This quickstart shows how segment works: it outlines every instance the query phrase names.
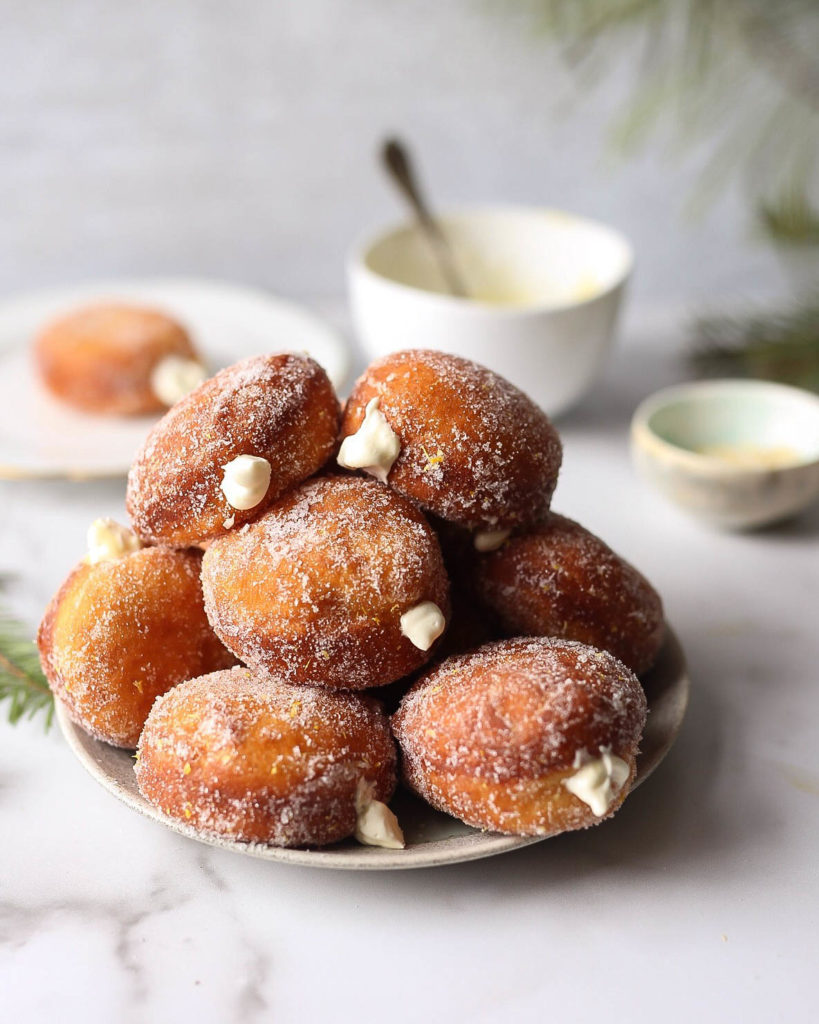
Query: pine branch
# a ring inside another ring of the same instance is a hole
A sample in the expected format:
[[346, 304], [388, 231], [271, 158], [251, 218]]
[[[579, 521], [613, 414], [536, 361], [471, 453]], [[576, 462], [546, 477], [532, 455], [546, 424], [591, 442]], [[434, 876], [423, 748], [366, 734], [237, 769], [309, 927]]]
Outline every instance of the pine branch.
[[0, 610], [0, 702], [9, 701], [8, 720], [14, 725], [23, 717], [30, 719], [41, 712], [45, 714], [45, 730], [49, 730], [53, 721], [54, 707], [53, 695], [41, 670], [36, 650], [23, 625], [10, 617], [5, 611]]
[[[699, 170], [694, 204], [701, 212], [732, 179], [741, 178], [755, 199], [772, 196], [802, 173], [802, 191], [816, 202], [819, 185], [819, 64], [814, 57], [819, 46], [819, 3], [815, 0], [782, 0], [774, 6], [764, 0], [517, 0], [517, 7], [529, 12], [530, 23], [557, 41], [580, 81], [594, 89], [618, 58], [636, 73], [632, 96], [614, 119], [611, 135], [614, 154], [624, 158], [644, 145], [652, 134], [673, 151], [668, 155], [676, 162], [688, 147]], [[779, 237], [791, 233], [792, 223], [783, 224], [775, 211], [768, 228]]]
[[706, 376], [735, 375], [772, 380], [819, 392], [819, 302], [809, 302], [791, 311], [769, 314], [760, 313], [745, 317], [714, 316], [698, 320], [695, 325], [696, 341], [690, 357], [693, 368]]
[[819, 245], [819, 213], [811, 204], [806, 194], [794, 189], [785, 193], [775, 201], [764, 202], [760, 204], [759, 213], [760, 222], [764, 232], [772, 239], [794, 245]]

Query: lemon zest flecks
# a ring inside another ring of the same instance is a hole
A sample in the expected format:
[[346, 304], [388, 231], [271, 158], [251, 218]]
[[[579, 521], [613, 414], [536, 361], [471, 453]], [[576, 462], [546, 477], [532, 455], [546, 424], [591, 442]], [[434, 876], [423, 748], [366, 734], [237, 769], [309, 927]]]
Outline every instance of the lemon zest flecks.
[[426, 462], [423, 471], [426, 472], [443, 462], [444, 455], [440, 447], [435, 454], [431, 455], [423, 445], [422, 449]]

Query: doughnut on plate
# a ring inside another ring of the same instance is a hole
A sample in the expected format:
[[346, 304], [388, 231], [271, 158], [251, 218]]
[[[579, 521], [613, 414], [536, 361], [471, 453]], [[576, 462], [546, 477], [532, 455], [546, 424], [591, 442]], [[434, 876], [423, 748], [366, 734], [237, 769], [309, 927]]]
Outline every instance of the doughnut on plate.
[[68, 288], [35, 292], [0, 301], [0, 479], [54, 477], [83, 479], [125, 475], [146, 434], [160, 415], [124, 417], [81, 414], [50, 395], [36, 377], [33, 362], [33, 339], [46, 323], [73, 309], [98, 302], [117, 301], [152, 307], [166, 312], [183, 324], [212, 372], [248, 356], [287, 350], [306, 352], [324, 367], [336, 389], [344, 389], [350, 365], [349, 348], [339, 335], [312, 312], [258, 290], [212, 281], [179, 278], [105, 281]]
[[[391, 804], [402, 826], [408, 844], [403, 851], [363, 846], [352, 840], [321, 849], [292, 849], [242, 843], [198, 834], [192, 829], [168, 818], [146, 801], [137, 790], [131, 754], [93, 739], [72, 723], [58, 701], [56, 717], [69, 746], [88, 772], [103, 786], [131, 808], [183, 835], [207, 844], [263, 859], [305, 866], [352, 870], [388, 870], [433, 867], [492, 856], [538, 842], [542, 838], [516, 837], [480, 832], [436, 811], [403, 789], [399, 789]], [[637, 764], [636, 788], [654, 771], [669, 751], [681, 727], [687, 705], [690, 686], [683, 651], [673, 631], [667, 627], [664, 645], [653, 668], [641, 678], [648, 698], [649, 716]]]

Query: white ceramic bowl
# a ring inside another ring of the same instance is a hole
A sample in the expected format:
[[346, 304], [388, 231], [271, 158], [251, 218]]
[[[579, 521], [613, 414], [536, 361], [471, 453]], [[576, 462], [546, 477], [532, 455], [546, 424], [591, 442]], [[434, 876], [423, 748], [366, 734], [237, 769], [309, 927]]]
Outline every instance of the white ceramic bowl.
[[414, 222], [384, 230], [354, 247], [347, 264], [354, 321], [367, 357], [376, 358], [404, 348], [435, 348], [471, 358], [499, 372], [523, 389], [552, 416], [566, 411], [586, 393], [605, 364], [623, 291], [633, 264], [632, 248], [623, 236], [604, 225], [557, 211], [540, 208], [504, 206], [467, 209], [440, 217], [471, 298], [456, 298], [448, 293], [428, 243]]
[[[664, 389], [645, 400], [634, 413], [631, 431], [633, 459], [640, 475], [682, 509], [717, 526], [733, 529], [759, 527], [796, 514], [819, 497], [819, 398], [808, 391], [773, 383], [749, 380], [716, 380], [692, 383]], [[769, 462], [755, 466], [745, 464], [749, 455]], [[733, 453], [745, 461], [728, 461]]]

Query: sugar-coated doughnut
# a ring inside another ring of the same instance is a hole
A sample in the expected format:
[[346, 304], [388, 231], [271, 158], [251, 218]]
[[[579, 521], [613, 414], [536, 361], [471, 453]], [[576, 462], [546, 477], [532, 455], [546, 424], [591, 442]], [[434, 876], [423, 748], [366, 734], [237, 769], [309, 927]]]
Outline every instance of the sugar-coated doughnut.
[[646, 698], [636, 677], [612, 655], [575, 642], [549, 638], [517, 638], [487, 645], [473, 653], [451, 658], [425, 673], [403, 699], [391, 722], [403, 755], [403, 770], [406, 783], [432, 805], [478, 828], [519, 835], [549, 835], [596, 824], [619, 808], [634, 777], [638, 745], [646, 717]]
[[204, 612], [200, 580], [201, 554], [154, 547], [131, 551], [113, 559], [93, 563], [81, 562], [71, 573], [49, 605], [38, 633], [38, 644], [44, 672], [55, 695], [62, 701], [73, 721], [95, 737], [118, 747], [135, 748], [144, 721], [155, 698], [186, 678], [235, 664], [235, 660], [213, 634]]
[[489, 534], [533, 525], [547, 513], [563, 455], [559, 437], [545, 414], [526, 395], [497, 374], [466, 359], [436, 351], [412, 350], [395, 353], [372, 364], [358, 381], [347, 404], [342, 423], [343, 442], [338, 461], [347, 468], [363, 468], [387, 480], [389, 485], [441, 518], [476, 531]]
[[638, 674], [651, 667], [665, 638], [662, 601], [656, 591], [637, 570], [611, 550], [604, 542], [576, 522], [552, 513], [547, 520], [526, 535], [512, 537], [498, 550], [475, 559], [475, 584], [480, 597], [499, 617], [509, 634], [555, 636], [580, 641], [609, 651]]
[[417, 669], [432, 656], [434, 641], [443, 631], [449, 615], [448, 583], [437, 539], [421, 513], [411, 503], [382, 484], [364, 477], [316, 477], [288, 494], [257, 521], [212, 543], [204, 555], [202, 579], [207, 613], [216, 633], [246, 665], [278, 675], [288, 682], [357, 690], [386, 684]]
[[396, 787], [396, 754], [387, 719], [376, 702], [358, 695], [289, 685], [241, 667], [185, 681], [155, 702], [140, 738], [135, 771], [140, 792], [165, 814], [199, 830], [238, 840], [285, 846], [324, 845], [352, 836], [357, 824], [357, 801], [363, 788], [376, 800], [386, 802]]
[[292, 353], [250, 358], [220, 372], [177, 403], [153, 429], [136, 458], [128, 478], [127, 506], [134, 528], [143, 539], [183, 547], [209, 541], [257, 517], [282, 494], [317, 471], [328, 459], [335, 448], [339, 414], [338, 402], [325, 371], [310, 358]]
[[143, 414], [162, 410], [167, 407], [161, 388], [157, 391], [155, 374], [158, 366], [169, 357], [200, 368], [201, 376], [205, 375], [193, 344], [186, 330], [168, 315], [152, 309], [122, 304], [101, 304], [76, 310], [47, 326], [35, 341], [35, 361], [43, 382], [52, 393], [67, 403], [88, 412], [121, 415]]

